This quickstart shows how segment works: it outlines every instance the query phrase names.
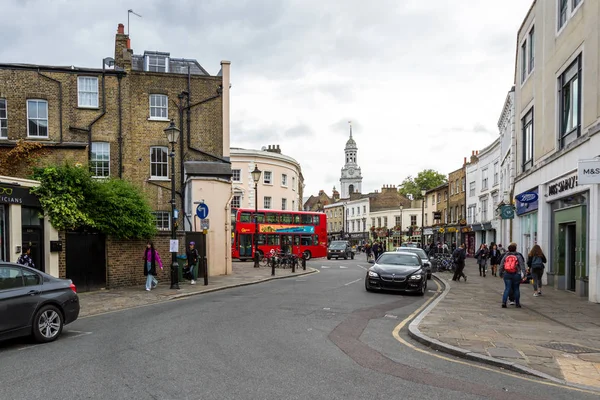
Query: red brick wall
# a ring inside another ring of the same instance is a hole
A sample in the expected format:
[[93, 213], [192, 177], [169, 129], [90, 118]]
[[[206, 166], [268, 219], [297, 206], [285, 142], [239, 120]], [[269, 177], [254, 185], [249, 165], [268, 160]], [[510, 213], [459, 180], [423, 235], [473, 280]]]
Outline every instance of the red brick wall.
[[[143, 256], [146, 245], [146, 240], [116, 240], [112, 238], [107, 238], [106, 242], [107, 260], [107, 287], [112, 289], [126, 286], [143, 285], [146, 278], [143, 273]], [[160, 282], [165, 283], [170, 282], [171, 253], [169, 251], [169, 247], [170, 233], [161, 233], [153, 239], [154, 245], [160, 256], [163, 264], [163, 268], [162, 272], [157, 265], [157, 278]], [[180, 253], [183, 249], [184, 234], [182, 234], [177, 236], [180, 241]]]

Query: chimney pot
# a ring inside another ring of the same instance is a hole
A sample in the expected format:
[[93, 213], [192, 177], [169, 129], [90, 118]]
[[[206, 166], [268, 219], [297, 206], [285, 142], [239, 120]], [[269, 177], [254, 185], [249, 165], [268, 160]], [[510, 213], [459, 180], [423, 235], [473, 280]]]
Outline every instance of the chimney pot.
[[467, 163], [467, 157], [464, 157], [464, 160], [463, 165]]
[[120, 23], [119, 22], [118, 27], [117, 33], [120, 34], [124, 34], [124, 24]]
[[472, 151], [472, 156], [476, 155], [475, 154], [475, 152], [473, 149]]

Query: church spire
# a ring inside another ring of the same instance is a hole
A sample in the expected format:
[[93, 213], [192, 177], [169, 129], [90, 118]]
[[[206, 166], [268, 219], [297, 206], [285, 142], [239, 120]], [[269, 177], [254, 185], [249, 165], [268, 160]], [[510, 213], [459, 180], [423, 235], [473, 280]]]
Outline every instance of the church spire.
[[352, 121], [348, 121], [349, 125], [350, 139], [352, 139]]

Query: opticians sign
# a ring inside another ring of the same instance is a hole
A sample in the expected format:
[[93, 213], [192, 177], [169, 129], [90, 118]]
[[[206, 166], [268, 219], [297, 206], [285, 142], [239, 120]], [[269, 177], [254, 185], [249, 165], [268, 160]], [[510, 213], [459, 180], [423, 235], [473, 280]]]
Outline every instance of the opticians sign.
[[0, 182], [0, 204], [12, 204], [26, 206], [37, 207], [41, 207], [38, 198], [34, 195], [30, 193], [28, 188], [15, 186], [11, 185], [1, 184]]
[[579, 160], [578, 165], [578, 170], [577, 179], [579, 184], [600, 184], [600, 157], [595, 159], [587, 160]]

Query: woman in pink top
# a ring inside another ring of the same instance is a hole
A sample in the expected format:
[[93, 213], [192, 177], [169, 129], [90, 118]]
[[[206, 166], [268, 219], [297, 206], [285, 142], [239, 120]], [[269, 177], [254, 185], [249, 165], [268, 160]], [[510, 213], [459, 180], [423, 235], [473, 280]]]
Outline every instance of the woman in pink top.
[[152, 241], [148, 241], [146, 249], [144, 253], [144, 275], [147, 277], [146, 282], [146, 291], [149, 291], [158, 284], [158, 282], [155, 277], [156, 275], [156, 265], [158, 265], [162, 271], [163, 267], [162, 262], [158, 253], [155, 249]]

